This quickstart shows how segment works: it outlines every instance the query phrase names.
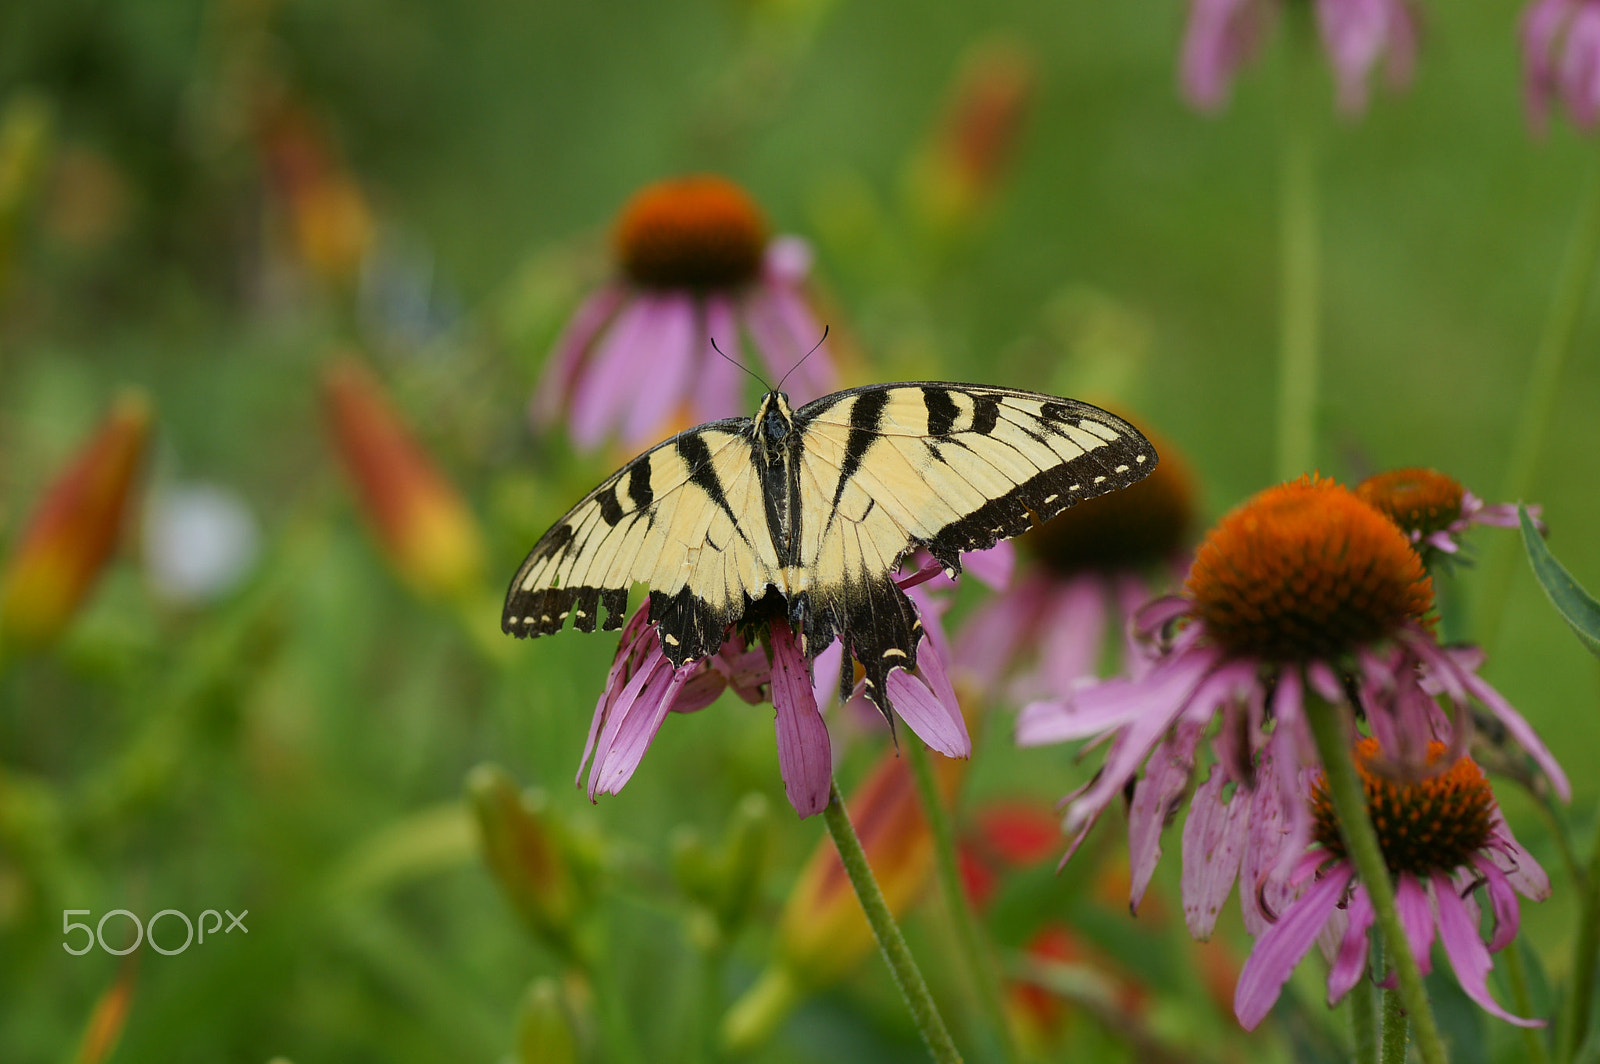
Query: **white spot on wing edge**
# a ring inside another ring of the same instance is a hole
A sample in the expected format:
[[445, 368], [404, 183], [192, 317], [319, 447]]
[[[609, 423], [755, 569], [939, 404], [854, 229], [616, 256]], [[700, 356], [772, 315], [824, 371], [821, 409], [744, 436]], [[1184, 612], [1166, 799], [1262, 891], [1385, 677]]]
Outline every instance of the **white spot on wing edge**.
[[1093, 481], [1094, 484], [1099, 484], [1105, 481], [1108, 478], [1105, 476], [1096, 476]]
[[662, 633], [662, 640], [669, 645], [674, 646], [680, 645], [680, 640], [670, 633]]
[[1126, 464], [1118, 465], [1114, 470], [1115, 473], [1122, 473], [1129, 470], [1130, 466]]
[[1146, 463], [1147, 459], [1147, 455], [1141, 454], [1135, 457], [1135, 461], [1140, 464]]

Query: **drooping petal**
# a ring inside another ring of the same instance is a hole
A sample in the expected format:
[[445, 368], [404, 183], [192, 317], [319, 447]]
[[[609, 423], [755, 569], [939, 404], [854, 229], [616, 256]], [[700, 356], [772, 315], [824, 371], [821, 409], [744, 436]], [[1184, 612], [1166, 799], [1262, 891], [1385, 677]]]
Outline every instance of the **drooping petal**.
[[1550, 103], [1557, 84], [1554, 54], [1558, 36], [1580, 0], [1537, 0], [1525, 10], [1519, 26], [1525, 70], [1524, 95], [1528, 119], [1536, 132], [1542, 134], [1546, 128]]
[[1145, 774], [1135, 785], [1129, 815], [1130, 910], [1136, 913], [1161, 854], [1160, 838], [1167, 821], [1176, 810], [1177, 804], [1186, 789], [1194, 764], [1195, 749], [1201, 732], [1201, 725], [1182, 723], [1153, 752], [1147, 764]]
[[1577, 8], [1568, 25], [1559, 68], [1562, 93], [1573, 123], [1583, 130], [1591, 127], [1600, 116], [1600, 10], [1592, 4], [1582, 4]]
[[687, 294], [657, 297], [658, 307], [654, 322], [653, 353], [645, 381], [638, 382], [623, 424], [622, 438], [629, 446], [640, 446], [655, 442], [664, 436], [678, 410], [696, 386], [697, 369], [702, 362], [700, 352], [713, 357], [707, 336], [699, 335], [703, 327], [696, 298]]
[[828, 341], [824, 339], [823, 329], [796, 287], [774, 285], [771, 289], [771, 304], [780, 328], [787, 333], [797, 362], [782, 372], [789, 377], [784, 389], [792, 396], [795, 407], [833, 392], [837, 387], [837, 372]]
[[986, 550], [968, 552], [961, 555], [963, 570], [993, 590], [1002, 592], [1010, 586], [1016, 563], [1016, 550], [1013, 540], [1001, 540], [993, 547]]
[[[714, 294], [707, 297], [705, 305], [707, 338], [696, 337], [696, 342], [705, 342], [703, 357], [699, 360], [700, 372], [691, 390], [695, 420], [701, 422], [749, 414], [742, 395], [747, 374], [741, 371], [742, 359], [741, 340], [732, 304], [727, 296]], [[713, 340], [726, 358], [720, 356], [710, 347]]]
[[638, 666], [653, 654], [661, 654], [658, 638], [648, 619], [649, 610], [647, 601], [629, 618], [621, 633], [616, 654], [596, 706], [574, 783], [580, 784], [601, 730], [614, 705], [625, 689]]
[[1533, 758], [1549, 779], [1557, 794], [1565, 801], [1571, 801], [1571, 787], [1565, 772], [1531, 726], [1500, 693], [1473, 672], [1462, 673], [1462, 680], [1467, 689], [1495, 715], [1518, 745]]
[[1368, 948], [1368, 930], [1373, 922], [1375, 914], [1365, 887], [1358, 885], [1352, 894], [1346, 909], [1346, 927], [1328, 977], [1328, 1002], [1330, 1006], [1344, 997], [1366, 973]]
[[1489, 953], [1478, 935], [1478, 921], [1466, 903], [1457, 893], [1449, 878], [1441, 873], [1434, 873], [1432, 877], [1439, 918], [1439, 934], [1447, 956], [1463, 991], [1476, 1003], [1492, 1015], [1518, 1026], [1527, 1027], [1544, 1027], [1545, 1020], [1519, 1017], [1502, 1008], [1490, 995], [1487, 986], [1487, 977], [1492, 965]]
[[1513, 941], [1520, 924], [1520, 909], [1515, 890], [1503, 872], [1487, 857], [1480, 853], [1472, 856], [1472, 863], [1484, 880], [1495, 919], [1495, 929], [1489, 945], [1490, 952], [1497, 952]]
[[1401, 873], [1396, 884], [1396, 906], [1409, 947], [1422, 973], [1427, 974], [1431, 969], [1431, 951], [1435, 927], [1427, 891], [1416, 877], [1408, 873]]
[[536, 428], [548, 428], [568, 409], [585, 357], [594, 341], [630, 293], [624, 286], [614, 284], [605, 286], [587, 298], [578, 308], [551, 349], [529, 408], [529, 417]]
[[1506, 876], [1511, 885], [1525, 897], [1535, 901], [1547, 900], [1551, 893], [1551, 885], [1547, 874], [1533, 856], [1518, 843], [1498, 806], [1496, 806], [1491, 817], [1491, 839], [1488, 851], [1489, 858]]
[[[962, 758], [971, 757], [971, 741], [958, 707], [954, 713], [923, 677], [935, 669], [943, 671], [936, 654], [927, 654], [928, 662], [924, 663], [919, 655], [918, 676], [901, 669], [891, 670], [886, 681], [886, 689], [891, 705], [912, 731], [933, 749], [949, 757]], [[943, 685], [948, 687], [947, 677]]]
[[1042, 745], [1093, 736], [1126, 725], [1142, 726], [1141, 733], [1149, 738], [1136, 760], [1140, 760], [1174, 718], [1183, 710], [1196, 688], [1220, 657], [1214, 650], [1202, 649], [1170, 657], [1141, 681], [1110, 680], [1078, 691], [1070, 700], [1041, 701], [1025, 706], [1018, 720], [1016, 740], [1022, 746]]
[[822, 811], [828, 802], [832, 776], [831, 748], [827, 730], [819, 711], [805, 660], [787, 624], [781, 620], [773, 623], [771, 631], [772, 667], [772, 689], [780, 771], [788, 799], [802, 818]]
[[679, 690], [697, 666], [691, 661], [675, 671], [663, 653], [652, 656], [629, 682], [609, 714], [597, 743], [595, 762], [589, 777], [589, 796], [592, 800], [600, 793], [618, 794], [636, 769], [670, 709]]
[[639, 389], [649, 387], [655, 348], [653, 341], [659, 310], [657, 297], [640, 296], [623, 307], [612, 320], [604, 334], [586, 371], [579, 376], [572, 395], [568, 424], [573, 441], [580, 449], [592, 449], [615, 430]]
[[1297, 964], [1315, 942], [1318, 932], [1333, 912], [1353, 874], [1353, 868], [1342, 862], [1315, 884], [1259, 936], [1240, 973], [1236, 988], [1234, 1006], [1236, 1016], [1245, 1030], [1253, 1030], [1268, 1013]]
[[1040, 621], [1040, 671], [1055, 697], [1066, 697], [1084, 681], [1095, 677], [1106, 625], [1107, 603], [1105, 589], [1100, 579], [1091, 577], [1072, 580], [1062, 585]]
[[957, 674], [979, 690], [987, 690], [996, 685], [1019, 653], [1024, 642], [1038, 630], [1038, 616], [1054, 582], [1039, 574], [1030, 574], [986, 602], [970, 615], [958, 635], [952, 663]]
[[1207, 111], [1215, 110], [1224, 102], [1237, 69], [1250, 57], [1260, 32], [1261, 6], [1254, 0], [1196, 0], [1191, 5], [1180, 58], [1180, 80], [1184, 95], [1197, 108]]
[[1226, 774], [1213, 766], [1207, 780], [1198, 787], [1191, 801], [1182, 839], [1182, 896], [1186, 922], [1192, 937], [1198, 940], [1209, 939], [1221, 908], [1238, 875], [1248, 827], [1249, 796], [1241, 790], [1236, 790], [1230, 802], [1222, 801], [1222, 792], [1227, 780]]

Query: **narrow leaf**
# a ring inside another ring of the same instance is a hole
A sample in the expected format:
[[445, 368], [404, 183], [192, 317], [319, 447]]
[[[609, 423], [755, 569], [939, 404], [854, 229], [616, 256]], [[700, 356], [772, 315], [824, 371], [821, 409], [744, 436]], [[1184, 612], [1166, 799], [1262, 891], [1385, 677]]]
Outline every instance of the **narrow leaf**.
[[1550, 552], [1535, 527], [1525, 508], [1519, 504], [1519, 515], [1525, 548], [1534, 573], [1556, 610], [1569, 625], [1587, 650], [1600, 658], [1600, 603], [1580, 586]]

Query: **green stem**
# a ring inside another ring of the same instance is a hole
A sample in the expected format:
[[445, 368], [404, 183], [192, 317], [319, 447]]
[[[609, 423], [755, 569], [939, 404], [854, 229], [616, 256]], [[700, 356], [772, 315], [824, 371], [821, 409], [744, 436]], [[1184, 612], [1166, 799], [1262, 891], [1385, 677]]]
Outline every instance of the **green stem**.
[[911, 1013], [914, 1022], [933, 1058], [940, 1064], [958, 1064], [962, 1059], [929, 992], [925, 981], [898, 927], [877, 883], [835, 783], [831, 788], [830, 800], [823, 813], [825, 822], [874, 936]]
[[1378, 1064], [1378, 1024], [1374, 988], [1371, 980], [1363, 975], [1349, 993], [1346, 1006], [1350, 1013], [1354, 1064]]
[[[1568, 244], [1529, 377], [1499, 500], [1513, 502], [1525, 499], [1531, 489], [1559, 393], [1562, 373], [1600, 262], [1600, 155], [1592, 163], [1575, 225]], [[1516, 560], [1522, 550], [1516, 536], [1499, 536], [1491, 543], [1485, 562], [1477, 623], [1483, 647], [1492, 648], [1498, 634]]]
[[1277, 475], [1285, 481], [1309, 471], [1315, 459], [1320, 284], [1319, 277], [1320, 245], [1316, 172], [1317, 139], [1316, 64], [1309, 12], [1290, 11], [1295, 46], [1288, 55], [1281, 136], [1280, 201], [1281, 309], [1277, 425]]
[[1383, 1032], [1381, 1056], [1381, 1064], [1406, 1064], [1409, 1030], [1406, 1012], [1399, 993], [1394, 989], [1386, 989], [1383, 993]]
[[644, 1064], [645, 1058], [635, 1036], [618, 976], [615, 957], [602, 947], [597, 953], [597, 959], [587, 972], [595, 991], [596, 1007], [604, 1040], [609, 1050], [608, 1059], [624, 1064]]
[[[1534, 1016], [1527, 976], [1519, 941], [1514, 941], [1500, 954], [1511, 993], [1513, 1009], [1518, 1016]], [[1549, 1055], [1541, 1029], [1522, 1027], [1519, 1031], [1524, 1047], [1522, 1059], [1531, 1064], [1549, 1064]]]
[[930, 757], [922, 743], [913, 737], [905, 745], [922, 806], [934, 843], [935, 865], [941, 889], [969, 974], [976, 988], [980, 1006], [986, 1014], [998, 1047], [1000, 1060], [1009, 1064], [1019, 1059], [1011, 1027], [1005, 1013], [998, 971], [993, 954], [984, 941], [961, 880], [950, 814], [945, 806], [936, 781]]
[[1352, 758], [1352, 739], [1343, 709], [1308, 697], [1305, 708], [1347, 853], [1372, 903], [1384, 941], [1385, 955], [1393, 964], [1398, 977], [1399, 1001], [1415, 1031], [1418, 1049], [1424, 1064], [1445, 1064], [1447, 1059], [1418, 965], [1404, 933], [1396, 905], [1395, 892], [1367, 806], [1365, 792]]
[[1600, 820], [1597, 820], [1595, 837], [1592, 846], [1577, 936], [1575, 940], [1571, 983], [1562, 1011], [1562, 1019], [1556, 1059], [1564, 1064], [1571, 1064], [1584, 1043], [1593, 993], [1597, 955], [1600, 951]]

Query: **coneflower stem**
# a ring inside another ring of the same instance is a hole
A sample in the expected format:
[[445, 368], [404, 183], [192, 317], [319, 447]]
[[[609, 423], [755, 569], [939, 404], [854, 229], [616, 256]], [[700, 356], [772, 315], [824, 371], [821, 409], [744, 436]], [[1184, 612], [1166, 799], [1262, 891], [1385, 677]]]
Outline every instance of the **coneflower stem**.
[[[1562, 374], [1600, 263], [1600, 155], [1592, 159], [1575, 226], [1568, 243], [1531, 370], [1511, 446], [1511, 452], [1499, 499], [1511, 502], [1523, 501], [1531, 489], [1557, 401]], [[1491, 651], [1498, 634], [1516, 560], [1521, 556], [1521, 545], [1516, 536], [1499, 536], [1490, 544], [1485, 561], [1477, 619], [1480, 643]]]
[[1281, 131], [1280, 202], [1281, 289], [1276, 461], [1278, 478], [1286, 481], [1311, 470], [1315, 458], [1320, 288], [1319, 270], [1320, 248], [1316, 171], [1317, 135], [1316, 63], [1309, 5], [1292, 5], [1289, 11], [1291, 45], [1287, 54]]
[[1597, 956], [1600, 952], [1600, 821], [1597, 821], [1586, 881], [1578, 931], [1574, 944], [1573, 975], [1563, 1006], [1556, 1059], [1562, 1064], [1572, 1064], [1585, 1041], [1590, 1004], [1592, 1000]]
[[1412, 954], [1399, 917], [1394, 889], [1368, 809], [1364, 790], [1352, 758], [1353, 738], [1343, 709], [1308, 697], [1305, 708], [1345, 847], [1370, 898], [1384, 942], [1385, 954], [1397, 972], [1399, 1002], [1414, 1032], [1422, 1064], [1446, 1064], [1447, 1058], [1416, 959]]
[[921, 802], [934, 844], [935, 865], [945, 903], [969, 974], [997, 1045], [1000, 1061], [1011, 1064], [1019, 1059], [1012, 1032], [1004, 1008], [997, 965], [992, 951], [984, 940], [962, 884], [950, 815], [939, 789], [929, 754], [921, 742], [913, 737], [905, 745]]
[[1353, 1049], [1353, 1061], [1357, 1064], [1378, 1064], [1379, 1056], [1378, 1018], [1373, 984], [1366, 978], [1360, 978], [1348, 995], [1346, 1006], [1350, 1014]]
[[925, 981], [882, 894], [842, 800], [835, 781], [831, 787], [830, 799], [823, 812], [824, 819], [849, 879], [875, 938], [912, 1015], [913, 1021], [937, 1064], [958, 1064], [962, 1059], [929, 992]]
[[1383, 1033], [1381, 1055], [1381, 1064], [1406, 1064], [1408, 1044], [1409, 1027], [1406, 1012], [1398, 992], [1391, 988], [1383, 991]]
[[[1514, 941], [1500, 954], [1511, 996], [1511, 1007], [1518, 1016], [1533, 1016], [1534, 1012], [1521, 950], [1520, 942]], [[1530, 1064], [1549, 1064], [1550, 1058], [1545, 1043], [1543, 1031], [1535, 1028], [1519, 1027], [1519, 1031], [1524, 1048], [1523, 1059]]]

